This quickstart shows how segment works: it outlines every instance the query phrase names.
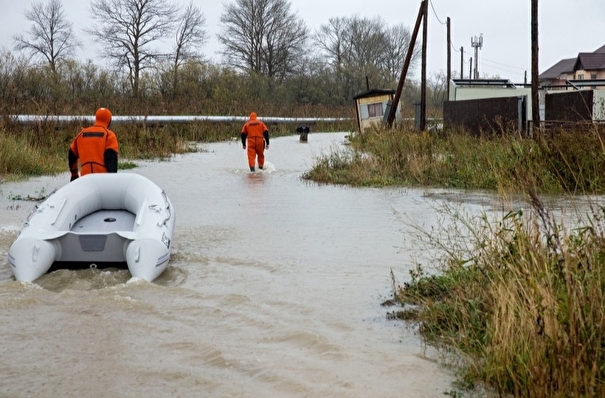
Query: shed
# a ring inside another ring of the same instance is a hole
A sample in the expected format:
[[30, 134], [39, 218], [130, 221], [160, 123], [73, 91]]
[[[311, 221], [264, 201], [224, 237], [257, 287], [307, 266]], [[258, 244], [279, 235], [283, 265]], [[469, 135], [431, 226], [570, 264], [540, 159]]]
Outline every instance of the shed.
[[[389, 89], [373, 89], [357, 95], [353, 98], [355, 102], [357, 122], [358, 122], [359, 131], [362, 132], [367, 128], [377, 124], [381, 124], [386, 121], [396, 91]], [[401, 116], [398, 108], [396, 115], [396, 120], [401, 120]]]

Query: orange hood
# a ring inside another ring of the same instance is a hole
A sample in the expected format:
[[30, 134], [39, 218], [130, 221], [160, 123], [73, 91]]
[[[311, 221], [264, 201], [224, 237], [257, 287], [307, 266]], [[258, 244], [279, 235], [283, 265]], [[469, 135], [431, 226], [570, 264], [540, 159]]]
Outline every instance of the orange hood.
[[112, 115], [110, 111], [108, 109], [104, 108], [100, 108], [96, 111], [95, 118], [95, 125], [97, 125], [101, 126], [105, 128], [109, 128], [109, 126], [111, 123]]

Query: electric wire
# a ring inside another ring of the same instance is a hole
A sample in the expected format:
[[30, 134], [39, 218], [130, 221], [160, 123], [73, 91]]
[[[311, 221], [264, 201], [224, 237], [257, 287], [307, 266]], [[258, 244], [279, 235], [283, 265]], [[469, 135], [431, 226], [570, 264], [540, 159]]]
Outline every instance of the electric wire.
[[433, 13], [438, 22], [442, 25], [446, 25], [438, 16], [433, 3], [432, 0], [429, 0], [429, 2], [431, 6]]

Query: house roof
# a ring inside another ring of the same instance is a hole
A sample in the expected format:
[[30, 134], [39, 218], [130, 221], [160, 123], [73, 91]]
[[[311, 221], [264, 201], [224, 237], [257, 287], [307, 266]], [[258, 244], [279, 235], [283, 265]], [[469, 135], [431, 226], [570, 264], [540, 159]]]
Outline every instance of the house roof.
[[539, 75], [539, 80], [554, 80], [559, 79], [560, 76], [566, 74], [572, 74], [577, 70], [586, 70], [590, 71], [595, 70], [605, 70], [605, 45], [604, 45], [593, 52], [586, 52], [578, 53], [577, 57], [573, 58], [569, 58], [561, 60], [551, 67]]
[[605, 69], [605, 53], [579, 53], [576, 61], [574, 66], [574, 70], [585, 70], [590, 71], [597, 70], [601, 70]]
[[396, 90], [388, 89], [372, 89], [365, 92], [359, 94], [353, 97], [354, 100], [371, 97], [386, 95], [392, 95], [396, 93]]
[[577, 58], [567, 58], [569, 59], [564, 59], [560, 61], [539, 75], [539, 80], [551, 80], [558, 79], [561, 75], [569, 73], [573, 73], [574, 69], [574, 66], [576, 62]]

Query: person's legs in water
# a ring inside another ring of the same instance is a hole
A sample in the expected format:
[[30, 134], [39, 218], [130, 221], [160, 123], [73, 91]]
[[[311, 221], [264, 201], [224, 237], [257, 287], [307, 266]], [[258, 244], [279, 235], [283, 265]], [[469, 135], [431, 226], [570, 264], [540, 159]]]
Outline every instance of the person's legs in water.
[[256, 153], [258, 157], [258, 161], [259, 169], [263, 170], [265, 158], [264, 154], [265, 144], [265, 143], [264, 139], [259, 137], [255, 139]]
[[256, 138], [249, 138], [247, 144], [247, 154], [250, 171], [253, 172], [255, 171], [256, 155], [256, 146], [255, 144]]

